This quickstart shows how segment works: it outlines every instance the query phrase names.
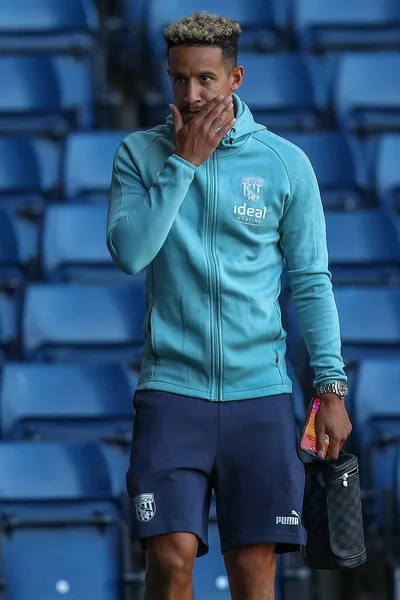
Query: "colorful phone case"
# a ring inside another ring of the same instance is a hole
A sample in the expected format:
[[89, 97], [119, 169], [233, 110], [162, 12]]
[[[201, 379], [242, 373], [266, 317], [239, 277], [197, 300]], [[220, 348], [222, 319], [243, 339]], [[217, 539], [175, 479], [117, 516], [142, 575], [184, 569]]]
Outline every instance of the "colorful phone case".
[[[321, 400], [316, 396], [311, 402], [309, 410], [304, 429], [302, 435], [300, 445], [301, 450], [315, 457], [317, 456], [316, 440], [315, 427], [315, 416], [320, 406]], [[326, 455], [328, 450], [329, 444], [329, 437], [325, 435], [325, 449], [324, 458]]]

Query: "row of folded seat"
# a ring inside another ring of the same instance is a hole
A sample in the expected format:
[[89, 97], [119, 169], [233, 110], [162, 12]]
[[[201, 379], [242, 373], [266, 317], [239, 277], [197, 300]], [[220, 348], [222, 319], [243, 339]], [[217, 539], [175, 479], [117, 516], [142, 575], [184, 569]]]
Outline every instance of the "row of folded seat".
[[[74, 362], [67, 364], [54, 364], [15, 362], [8, 362], [3, 365], [1, 373], [0, 398], [1, 430], [0, 455], [3, 447], [12, 442], [34, 442], [39, 445], [49, 441], [82, 443], [99, 441], [102, 455], [107, 467], [110, 491], [115, 499], [125, 495], [125, 476], [129, 463], [129, 453], [133, 421], [132, 392], [137, 382], [137, 372], [131, 370], [123, 363], [82, 364]], [[385, 489], [393, 489], [392, 493], [397, 499], [400, 488], [400, 412], [394, 390], [398, 388], [400, 377], [398, 366], [399, 357], [380, 356], [360, 358], [357, 370], [352, 379], [347, 406], [354, 428], [352, 447], [360, 457], [362, 489], [369, 492], [373, 490], [372, 501], [366, 504], [368, 533], [382, 532], [385, 525], [382, 496]], [[289, 372], [294, 384], [293, 397], [297, 427], [300, 433], [305, 417], [303, 395], [295, 374], [289, 363]], [[33, 475], [29, 470], [24, 473], [29, 483]]]
[[[48, 600], [64, 595], [75, 599], [94, 598], [101, 600], [130, 600], [141, 597], [139, 584], [143, 581], [143, 571], [139, 570], [131, 551], [130, 522], [119, 491], [114, 488], [115, 465], [109, 462], [105, 445], [95, 441], [82, 442], [68, 441], [17, 442], [0, 441], [0, 509], [1, 513], [0, 528], [2, 543], [2, 585], [11, 599], [24, 600], [33, 596]], [[209, 534], [210, 553], [195, 563], [193, 577], [194, 600], [218, 597], [222, 600], [230, 599], [226, 573], [219, 547], [218, 531], [215, 520], [211, 520]], [[281, 569], [278, 561], [278, 575], [276, 587], [276, 598], [281, 599]]]
[[[400, 52], [381, 52], [377, 53], [349, 53], [322, 59], [306, 57], [299, 53], [268, 54], [256, 53], [242, 53], [238, 61], [245, 66], [246, 75], [239, 95], [250, 107], [256, 119], [270, 128], [288, 131], [316, 131], [337, 126], [344, 131], [366, 134], [400, 131]], [[0, 56], [0, 80], [9, 82], [0, 95], [0, 133], [27, 132], [51, 136], [63, 135], [72, 128], [90, 129], [98, 120], [97, 115], [112, 103], [106, 88], [93, 70], [90, 59], [67, 56]], [[164, 57], [157, 65], [156, 81], [144, 98], [146, 125], [158, 125], [169, 114], [168, 103], [173, 100]]]
[[[40, 225], [27, 224], [33, 237], [27, 238], [25, 227], [18, 223], [18, 218], [0, 208], [0, 289], [18, 289], [26, 282], [38, 277], [45, 282], [77, 282], [86, 283], [129, 282], [129, 276], [114, 266], [106, 245], [106, 227], [107, 205], [65, 204], [48, 204]], [[380, 208], [349, 213], [340, 211], [326, 213], [327, 237], [330, 259], [330, 267], [335, 285], [353, 284], [400, 284], [400, 237], [396, 233], [394, 222]], [[144, 271], [137, 276], [144, 278]]]
[[[22, 358], [29, 361], [68, 362], [75, 359], [84, 362], [103, 361], [137, 361], [143, 340], [141, 331], [145, 313], [143, 277], [132, 277], [130, 284], [89, 285], [85, 284], [43, 283], [28, 284], [22, 292], [0, 294], [0, 345], [6, 353], [19, 339]], [[386, 355], [398, 352], [400, 341], [400, 288], [384, 286], [337, 286], [335, 294], [341, 323], [343, 350], [346, 361], [356, 362], [359, 357], [375, 354], [377, 350]], [[286, 306], [282, 307], [284, 325], [289, 334], [288, 348], [292, 364], [297, 365], [301, 338], [291, 299]]]
[[[119, 145], [129, 132], [124, 130], [71, 133], [62, 144], [54, 144], [40, 138], [12, 137], [0, 137], [0, 204], [24, 202], [38, 207], [47, 198], [59, 198], [67, 201], [98, 202], [107, 201], [110, 185], [113, 159]], [[400, 175], [396, 168], [400, 145], [400, 135], [392, 134], [378, 136], [364, 143], [353, 136], [335, 132], [323, 132], [314, 134], [284, 133], [284, 137], [304, 150], [311, 161], [316, 172], [326, 209], [369, 207], [373, 203], [372, 190], [376, 187], [379, 203], [389, 209], [399, 209], [397, 194], [400, 186]]]
[[[241, 0], [221, 0], [218, 6], [218, 14], [238, 20], [242, 26], [241, 49], [250, 51], [273, 52], [296, 48], [309, 53], [331, 52], [339, 50], [360, 49], [399, 49], [400, 10], [396, 3], [377, 0], [353, 0], [350, 6], [345, 0], [337, 0], [334, 4], [328, 0], [263, 0], [246, 3]], [[131, 35], [121, 36], [119, 42], [119, 48], [126, 61], [136, 59], [135, 64], [139, 66], [141, 58], [147, 68], [152, 65], [163, 52], [163, 28], [171, 21], [194, 12], [206, 11], [215, 13], [215, 6], [211, 0], [176, 0], [166, 3], [161, 0], [121, 0], [113, 4], [116, 8], [115, 13]]]
[[[400, 80], [400, 52], [357, 53], [351, 52], [320, 58], [316, 58], [297, 53], [264, 54], [260, 53], [241, 53], [237, 61], [244, 66], [245, 76], [238, 94], [249, 106], [256, 120], [270, 128], [285, 131], [314, 131], [333, 127], [363, 135], [389, 131], [400, 131], [400, 106], [399, 102]], [[152, 90], [145, 99], [148, 118], [146, 124], [155, 125], [163, 121], [168, 113], [168, 103], [174, 101], [169, 77], [166, 71], [167, 64], [165, 58], [159, 62], [156, 80]]]

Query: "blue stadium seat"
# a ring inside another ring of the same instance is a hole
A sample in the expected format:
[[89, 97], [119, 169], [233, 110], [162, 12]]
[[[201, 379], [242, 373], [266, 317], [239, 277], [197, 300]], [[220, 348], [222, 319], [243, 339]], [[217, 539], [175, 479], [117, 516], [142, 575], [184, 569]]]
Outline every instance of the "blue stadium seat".
[[341, 327], [343, 350], [345, 361], [356, 360], [370, 356], [400, 355], [400, 289], [387, 287], [335, 287], [335, 298], [338, 309]]
[[92, 0], [68, 0], [68, 2], [59, 2], [59, 0], [37, 0], [33, 3], [29, 0], [13, 0], [12, 8], [6, 3], [0, 4], [0, 53], [11, 52], [39, 53], [50, 52], [65, 52], [73, 54], [81, 54], [91, 52], [93, 42], [91, 35], [99, 30], [99, 21], [96, 9]]
[[[0, 505], [2, 514], [1, 527], [3, 533], [1, 563], [3, 581], [10, 599], [21, 600], [31, 596], [45, 600], [53, 600], [60, 595], [68, 595], [72, 598], [95, 598], [99, 600], [119, 600], [121, 596], [121, 586], [130, 576], [129, 537], [119, 518], [118, 509], [112, 498], [112, 490], [106, 463], [100, 449], [96, 444], [48, 443], [12, 443], [2, 442], [0, 446]], [[23, 578], [20, 573], [30, 573]]]
[[143, 282], [132, 279], [132, 283], [128, 285], [120, 284], [108, 285], [30, 284], [26, 289], [22, 323], [22, 348], [23, 358], [28, 361], [63, 362], [87, 361], [92, 362], [124, 362], [131, 361], [136, 363], [140, 360], [141, 348], [143, 341], [141, 330], [145, 315], [144, 287]]
[[374, 284], [400, 283], [400, 245], [391, 219], [382, 210], [371, 210], [369, 211], [357, 211], [353, 213], [331, 212], [326, 214], [327, 236], [331, 271], [334, 284], [351, 284], [355, 283]]
[[83, 128], [92, 126], [93, 122], [92, 106], [95, 92], [93, 88], [91, 63], [89, 58], [78, 59], [70, 56], [49, 57], [45, 56], [0, 56], [0, 79], [7, 82], [0, 96], [0, 133], [20, 133], [24, 135], [37, 134], [51, 136], [62, 136], [72, 125]]
[[42, 240], [42, 254], [43, 276], [46, 281], [57, 281], [89, 283], [126, 282], [132, 281], [132, 277], [117, 269], [111, 259], [105, 240], [105, 226], [107, 214], [107, 205], [81, 205], [75, 204], [61, 205], [47, 206], [44, 218]]
[[117, 131], [102, 131], [78, 132], [70, 134], [66, 141], [63, 175], [64, 183], [64, 192], [67, 200], [71, 200], [104, 202], [108, 201], [112, 171], [113, 160], [119, 145], [129, 132], [121, 130]]
[[361, 152], [356, 140], [339, 132], [321, 132], [312, 134], [290, 133], [284, 134], [284, 137], [302, 149], [310, 160], [316, 173], [325, 210], [338, 209], [346, 209], [351, 210], [368, 205], [370, 201], [366, 193], [367, 183], [367, 175]]
[[20, 256], [17, 238], [15, 228], [10, 215], [5, 211], [0, 209], [0, 288], [14, 289], [20, 287], [24, 281], [24, 273], [22, 263]]
[[38, 440], [75, 441], [100, 440], [110, 444], [130, 445], [131, 440], [133, 415], [132, 398], [134, 391], [124, 366], [115, 364], [104, 365], [88, 364], [44, 364], [17, 362], [8, 362], [3, 365], [0, 398], [1, 422], [1, 435], [4, 440]]
[[20, 132], [26, 135], [33, 133], [57, 134], [64, 133], [68, 126], [66, 118], [62, 114], [62, 104], [57, 76], [51, 60], [47, 57], [19, 56], [0, 56], [0, 79], [7, 82], [7, 86], [3, 86], [0, 98], [0, 133], [9, 133]]
[[377, 192], [381, 205], [387, 209], [389, 213], [394, 213], [400, 216], [400, 171], [398, 167], [398, 157], [400, 154], [400, 135], [385, 135], [379, 140], [376, 162], [376, 172], [375, 176]]
[[400, 131], [400, 53], [394, 52], [382, 52], [380, 53], [354, 53], [344, 54], [339, 61], [335, 84], [334, 101], [339, 125], [346, 130], [364, 134], [396, 131]]
[[31, 139], [19, 137], [4, 137], [0, 139], [0, 195], [33, 194], [42, 193], [42, 185], [40, 171], [34, 144]]
[[298, 0], [294, 4], [294, 25], [301, 48], [307, 51], [325, 51], [361, 49], [365, 50], [390, 48], [398, 49], [400, 36], [400, 5], [395, 2], [382, 2], [382, 0], [336, 0], [332, 2], [328, 0]]
[[244, 53], [239, 56], [239, 63], [245, 67], [245, 76], [241, 87], [238, 92], [242, 100], [248, 104], [253, 113], [255, 119], [268, 127], [284, 131], [316, 130], [321, 127], [324, 121], [319, 112], [316, 89], [318, 82], [314, 82], [312, 74], [304, 58], [297, 54], [278, 54]]

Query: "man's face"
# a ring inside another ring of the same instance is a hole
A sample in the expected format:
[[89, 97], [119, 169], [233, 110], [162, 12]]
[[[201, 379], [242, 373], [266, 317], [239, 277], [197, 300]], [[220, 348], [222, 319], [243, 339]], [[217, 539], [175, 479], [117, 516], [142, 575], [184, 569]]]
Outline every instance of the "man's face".
[[218, 95], [228, 96], [240, 86], [244, 70], [240, 67], [236, 67], [229, 73], [229, 69], [223, 59], [222, 49], [214, 47], [177, 46], [169, 50], [169, 67], [168, 72], [170, 76], [176, 106], [181, 112], [184, 125], [188, 122], [202, 106]]

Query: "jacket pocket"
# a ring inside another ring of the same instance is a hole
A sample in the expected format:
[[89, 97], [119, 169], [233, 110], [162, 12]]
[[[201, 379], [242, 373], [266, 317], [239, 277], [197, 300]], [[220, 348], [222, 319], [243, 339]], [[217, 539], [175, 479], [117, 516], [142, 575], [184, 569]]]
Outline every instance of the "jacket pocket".
[[157, 345], [156, 341], [155, 326], [154, 322], [155, 320], [155, 308], [153, 303], [150, 310], [149, 326], [150, 330], [150, 335], [151, 347], [155, 362], [157, 364], [159, 363]]
[[276, 331], [273, 340], [274, 341], [280, 338], [282, 331], [281, 313], [280, 310], [277, 299], [274, 302], [274, 312], [276, 323]]

